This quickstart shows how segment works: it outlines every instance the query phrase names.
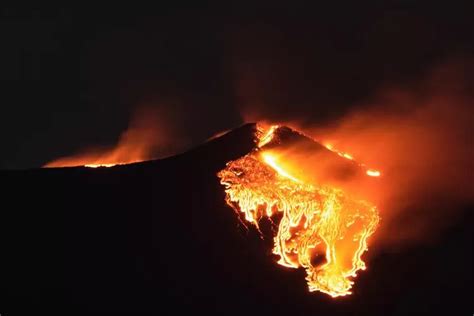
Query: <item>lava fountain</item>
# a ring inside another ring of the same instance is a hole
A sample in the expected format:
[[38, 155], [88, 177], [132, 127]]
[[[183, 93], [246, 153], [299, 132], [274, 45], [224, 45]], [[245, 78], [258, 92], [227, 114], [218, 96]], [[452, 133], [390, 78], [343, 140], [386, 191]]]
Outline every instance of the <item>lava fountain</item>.
[[[221, 184], [225, 187], [226, 201], [237, 213], [242, 213], [247, 221], [259, 229], [259, 221], [264, 217], [272, 218], [281, 217], [274, 240], [273, 253], [279, 257], [278, 264], [291, 268], [304, 268], [306, 272], [306, 280], [310, 292], [319, 291], [334, 297], [350, 295], [357, 271], [367, 268], [361, 256], [368, 248], [368, 238], [374, 233], [380, 220], [376, 206], [369, 202], [352, 196], [340, 188], [315, 181], [301, 179], [290, 171], [298, 168], [287, 168], [289, 161], [285, 161], [285, 156], [274, 144], [279, 142], [277, 133], [281, 128], [275, 125], [265, 128], [258, 125], [256, 135], [256, 146], [255, 150], [237, 160], [228, 162], [225, 168], [218, 173]], [[368, 169], [365, 174], [372, 177], [381, 175], [379, 171]], [[338, 153], [343, 157], [352, 161], [352, 157], [348, 154]]]

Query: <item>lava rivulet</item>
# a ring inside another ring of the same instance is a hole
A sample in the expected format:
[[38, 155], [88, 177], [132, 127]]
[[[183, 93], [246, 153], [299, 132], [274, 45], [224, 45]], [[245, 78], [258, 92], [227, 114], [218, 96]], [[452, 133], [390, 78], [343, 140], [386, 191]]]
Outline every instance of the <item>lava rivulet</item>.
[[[331, 144], [326, 144], [325, 147], [329, 150], [336, 153], [340, 156], [349, 160], [354, 161], [354, 160], [353, 156], [347, 153], [340, 151], [336, 150]], [[366, 175], [373, 177], [379, 177], [381, 174], [381, 172], [377, 170], [373, 169], [366, 169]], [[366, 168], [365, 164], [359, 163], [358, 164], [359, 166], [363, 168]]]
[[379, 221], [377, 208], [369, 202], [354, 198], [339, 188], [317, 183], [310, 183], [300, 180], [283, 167], [276, 149], [269, 149], [264, 146], [272, 142], [278, 127], [274, 126], [264, 130], [260, 129], [257, 133], [257, 148], [252, 152], [239, 159], [228, 162], [226, 167], [217, 174], [225, 188], [227, 203], [239, 212], [243, 213], [247, 221], [258, 227], [260, 219], [265, 216], [270, 218], [279, 213], [281, 217], [274, 241], [273, 253], [279, 256], [278, 264], [292, 268], [304, 268], [307, 274], [306, 279], [310, 291], [320, 291], [335, 297], [350, 294], [356, 272], [365, 269], [365, 262], [360, 258], [367, 249], [367, 239], [375, 230]]

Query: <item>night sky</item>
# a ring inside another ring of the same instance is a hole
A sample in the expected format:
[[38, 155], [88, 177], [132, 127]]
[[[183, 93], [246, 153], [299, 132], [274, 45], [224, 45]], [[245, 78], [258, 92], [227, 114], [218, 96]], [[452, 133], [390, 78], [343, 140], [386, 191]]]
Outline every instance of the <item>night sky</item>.
[[48, 7], [44, 5], [33, 8], [12, 7], [2, 4], [0, 15], [1, 140], [0, 168], [25, 168], [38, 167], [55, 158], [72, 154], [89, 146], [113, 144], [127, 127], [135, 109], [141, 106], [160, 107], [172, 112], [187, 147], [197, 145], [216, 132], [240, 125], [251, 108], [266, 107], [268, 119], [285, 120], [304, 118], [315, 123], [334, 119], [371, 96], [385, 85], [411, 86], [434, 67], [450, 61], [461, 62], [471, 59], [474, 51], [472, 7], [451, 3], [396, 1], [375, 2], [369, 5], [354, 1], [353, 5], [338, 3], [329, 7], [318, 4], [285, 6], [275, 2], [258, 5], [237, 1], [216, 5], [187, 5], [178, 2], [156, 3], [150, 8], [136, 8], [125, 5]]

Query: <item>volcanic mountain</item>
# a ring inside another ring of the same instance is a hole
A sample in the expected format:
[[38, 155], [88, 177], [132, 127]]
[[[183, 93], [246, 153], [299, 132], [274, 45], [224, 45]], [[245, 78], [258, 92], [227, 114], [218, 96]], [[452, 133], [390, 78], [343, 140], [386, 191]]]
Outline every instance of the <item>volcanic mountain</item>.
[[[0, 213], [1, 254], [0, 261], [0, 313], [7, 315], [39, 314], [86, 315], [97, 313], [130, 314], [173, 314], [240, 315], [245, 314], [298, 315], [343, 313], [378, 315], [390, 310], [395, 314], [434, 313], [441, 308], [461, 310], [472, 314], [472, 304], [468, 298], [472, 292], [472, 211], [436, 243], [397, 251], [385, 251], [372, 256], [368, 270], [359, 273], [352, 295], [334, 299], [324, 294], [308, 292], [304, 272], [275, 265], [275, 256], [271, 251], [273, 240], [253, 227], [245, 224], [226, 203], [226, 194], [216, 174], [225, 168], [227, 163], [241, 158], [255, 150], [256, 124], [246, 124], [185, 153], [164, 159], [107, 168], [50, 168], [23, 170], [5, 170], [0, 172], [2, 209]], [[334, 180], [363, 176], [365, 171], [354, 162], [343, 158], [303, 135], [282, 126], [277, 132], [277, 140], [265, 144], [271, 149], [298, 142], [307, 150], [321, 153], [334, 162]]]

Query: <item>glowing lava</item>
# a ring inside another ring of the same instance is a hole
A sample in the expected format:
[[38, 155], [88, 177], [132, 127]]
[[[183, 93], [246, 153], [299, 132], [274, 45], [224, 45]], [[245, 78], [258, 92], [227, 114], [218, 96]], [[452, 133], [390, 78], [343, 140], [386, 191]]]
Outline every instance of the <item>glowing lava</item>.
[[165, 152], [175, 143], [172, 138], [167, 136], [167, 130], [171, 129], [162, 121], [164, 116], [152, 109], [147, 108], [143, 108], [137, 111], [131, 121], [129, 128], [121, 134], [115, 146], [104, 148], [87, 148], [71, 156], [63, 157], [49, 162], [43, 167], [67, 167], [82, 166], [91, 168], [108, 167], [139, 162], [155, 158], [157, 152]]
[[381, 175], [380, 171], [370, 169], [366, 171], [366, 173], [368, 176], [375, 177], [379, 177]]
[[[326, 144], [325, 147], [329, 150], [336, 153], [340, 156], [349, 160], [354, 161], [354, 160], [353, 156], [347, 153], [340, 151], [336, 150], [331, 144]], [[377, 170], [373, 169], [367, 169], [366, 171], [366, 175], [373, 177], [377, 177], [381, 176], [381, 172]], [[361, 163], [358, 163], [359, 166], [363, 168], [366, 168], [366, 165]]]
[[271, 125], [266, 131], [264, 127], [263, 127], [259, 125], [257, 127], [258, 129], [259, 137], [257, 137], [258, 141], [258, 147], [262, 147], [271, 142], [274, 136], [274, 132], [276, 131], [279, 126], [277, 125]]
[[275, 156], [270, 153], [266, 152], [261, 153], [261, 157], [265, 163], [269, 165], [270, 166], [282, 176], [286, 178], [290, 179], [296, 182], [302, 182], [288, 173], [281, 167], [280, 167], [276, 161], [276, 160]]
[[292, 268], [304, 268], [307, 274], [306, 279], [310, 291], [320, 291], [335, 297], [350, 294], [356, 272], [365, 269], [365, 262], [360, 258], [367, 249], [367, 239], [375, 230], [379, 221], [377, 208], [369, 202], [353, 198], [340, 189], [320, 184], [306, 183], [296, 178], [279, 164], [283, 155], [277, 157], [274, 149], [268, 151], [263, 147], [273, 139], [278, 126], [274, 126], [263, 132], [257, 132], [258, 148], [240, 159], [228, 162], [226, 167], [217, 174], [225, 188], [227, 203], [237, 211], [243, 213], [247, 221], [258, 227], [260, 219], [265, 216], [271, 218], [277, 214], [281, 216], [274, 242], [273, 253], [279, 256], [278, 264]]
[[90, 168], [112, 167], [118, 165], [128, 164], [138, 162], [145, 160], [140, 147], [138, 151], [133, 148], [119, 146], [110, 150], [102, 152], [88, 152], [68, 157], [61, 158], [48, 163], [44, 167], [67, 167], [82, 166]]
[[113, 163], [115, 164], [87, 164], [83, 166], [90, 168], [109, 167], [112, 167], [118, 164]]

